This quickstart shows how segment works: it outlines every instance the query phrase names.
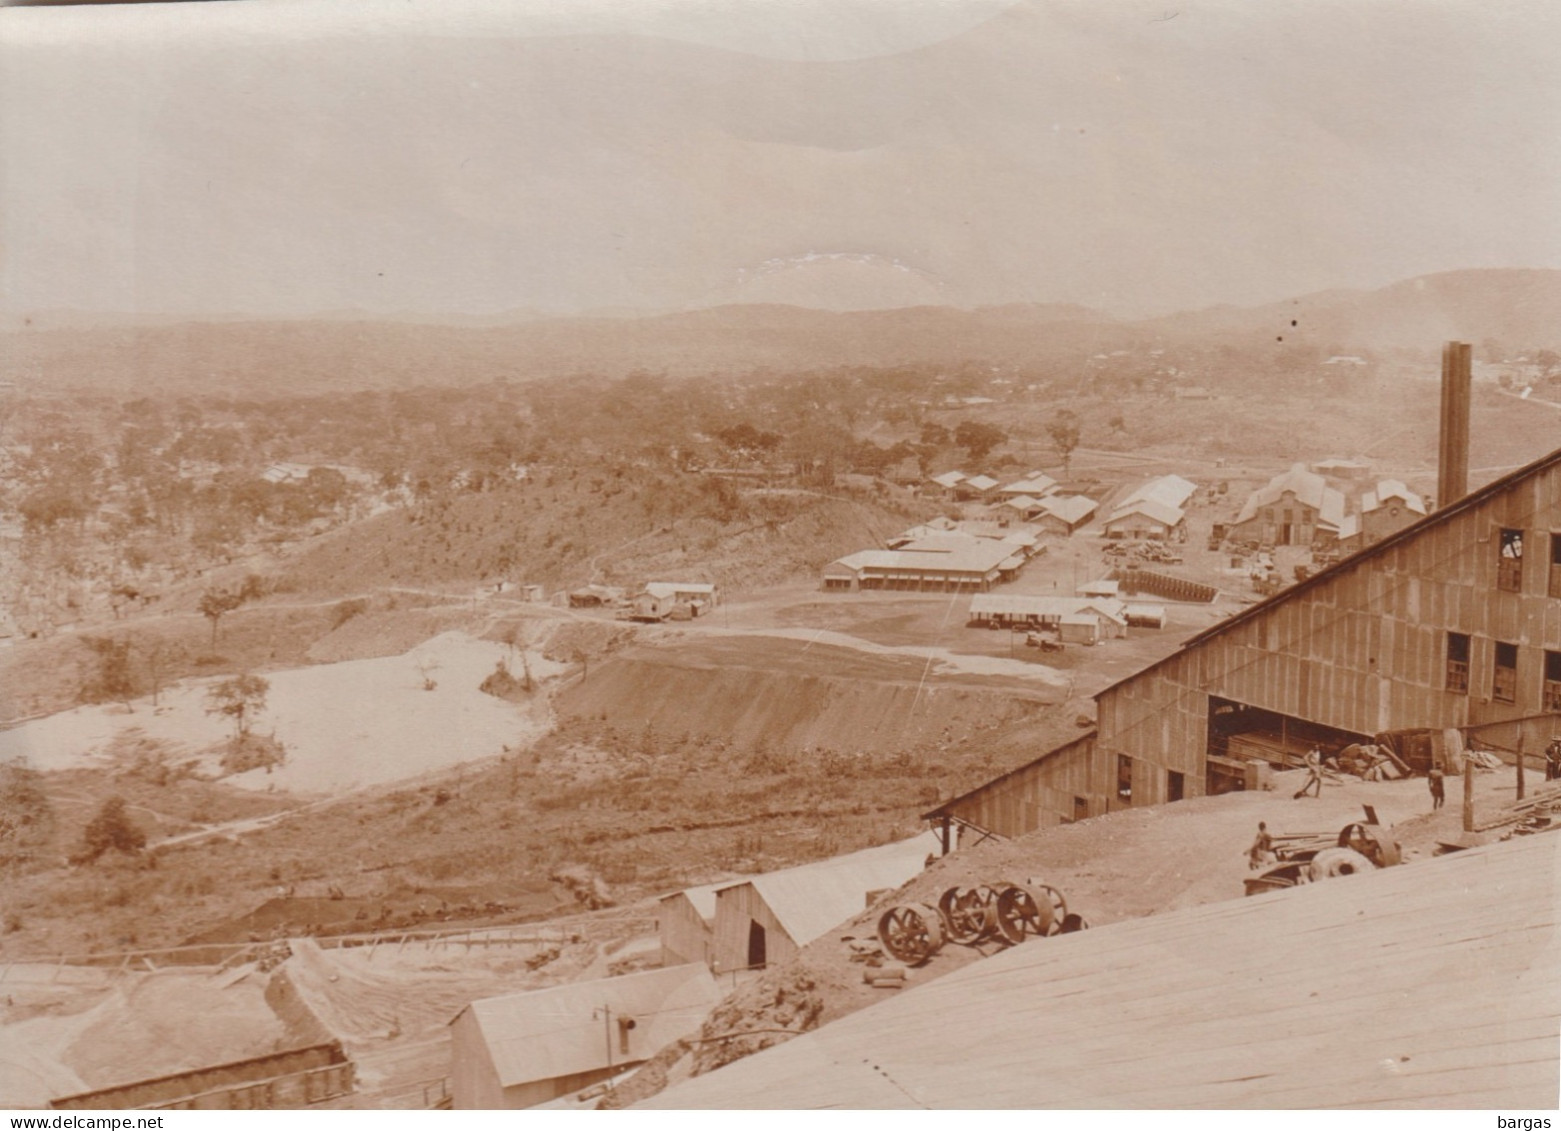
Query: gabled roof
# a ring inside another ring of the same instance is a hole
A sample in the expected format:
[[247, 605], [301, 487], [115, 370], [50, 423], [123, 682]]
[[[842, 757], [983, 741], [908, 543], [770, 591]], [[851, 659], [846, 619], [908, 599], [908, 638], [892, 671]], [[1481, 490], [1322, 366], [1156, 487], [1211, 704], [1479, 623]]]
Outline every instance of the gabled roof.
[[1196, 491], [1196, 483], [1177, 475], [1171, 474], [1150, 480], [1125, 497], [1116, 507], [1120, 509], [1128, 504], [1142, 500], [1151, 500], [1166, 506], [1181, 508]]
[[1257, 489], [1249, 496], [1236, 520], [1235, 525], [1243, 524], [1255, 518], [1259, 510], [1278, 503], [1284, 494], [1289, 493], [1300, 503], [1317, 511], [1319, 525], [1331, 526], [1336, 529], [1345, 516], [1345, 501], [1342, 493], [1328, 486], [1325, 479], [1320, 475], [1307, 469], [1304, 464], [1296, 463], [1288, 471], [1276, 476], [1266, 485]]
[[[601, 1069], [613, 1063], [645, 1059], [699, 1026], [723, 994], [702, 962], [475, 1001], [465, 1008], [476, 1020], [503, 1088]], [[599, 1010], [610, 1008], [614, 1017], [634, 1017], [637, 1026], [629, 1031], [629, 1054], [621, 1053], [616, 1026], [609, 1034]]]
[[1291, 599], [1313, 588], [1324, 584], [1459, 515], [1480, 505], [1526, 479], [1561, 465], [1561, 448], [1495, 480], [1452, 503], [1319, 571], [1273, 595], [1243, 609], [1189, 638], [1172, 653], [1109, 685], [1096, 694], [1097, 699], [1118, 686], [1143, 676], [1207, 641], [1215, 638]]
[[707, 923], [713, 920], [716, 908], [716, 892], [722, 888], [731, 886], [735, 881], [728, 880], [720, 882], [688, 888], [662, 896], [659, 901], [663, 903], [681, 897], [686, 898], [696, 911]]
[[1379, 482], [1374, 490], [1366, 492], [1362, 497], [1361, 504], [1362, 513], [1373, 511], [1396, 499], [1411, 511], [1423, 515], [1427, 513], [1424, 501], [1417, 493], [1410, 491], [1404, 483], [1395, 479], [1387, 479]]
[[931, 481], [943, 487], [951, 489], [966, 478], [963, 472], [957, 471], [950, 471], [931, 477]]
[[1040, 500], [1028, 495], [1019, 495], [1007, 498], [999, 505], [1012, 507], [1022, 512], [1037, 506]]
[[965, 485], [982, 492], [986, 492], [999, 485], [997, 480], [985, 475], [978, 475], [965, 480]]
[[[798, 946], [803, 946], [866, 909], [866, 892], [899, 887], [921, 872], [928, 854], [941, 851], [937, 835], [927, 832], [912, 838], [815, 863], [756, 876], [744, 883], [752, 886]], [[744, 884], [734, 884], [721, 890], [730, 891]]]
[[1033, 474], [1023, 479], [1011, 483], [999, 489], [999, 494], [1026, 494], [1039, 497], [1054, 489], [1057, 484], [1053, 478], [1044, 474]]
[[1561, 863], [1561, 836], [1523, 837], [1434, 859], [1251, 897], [1203, 904], [1017, 946], [905, 990], [815, 1030], [670, 1088], [643, 1106], [668, 1108], [1025, 1109], [1390, 1108], [1550, 1109], [1559, 1088], [1555, 1038], [1561, 1019], [1561, 966], [1554, 947], [1561, 921], [1553, 884]]
[[1053, 495], [1038, 501], [1041, 509], [1048, 514], [1069, 524], [1074, 525], [1086, 519], [1096, 511], [1097, 505], [1093, 499], [1082, 495], [1067, 496]]
[[1107, 526], [1136, 514], [1147, 517], [1168, 527], [1174, 527], [1184, 520], [1185, 514], [1180, 508], [1149, 499], [1139, 499], [1118, 507], [1106, 521]]

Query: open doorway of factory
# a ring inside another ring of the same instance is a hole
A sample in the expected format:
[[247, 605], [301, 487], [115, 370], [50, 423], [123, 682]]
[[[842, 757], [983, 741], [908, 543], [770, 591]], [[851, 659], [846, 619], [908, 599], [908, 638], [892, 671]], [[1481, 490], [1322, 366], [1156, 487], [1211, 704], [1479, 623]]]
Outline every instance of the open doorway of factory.
[[1266, 765], [1277, 771], [1302, 766], [1306, 753], [1316, 745], [1328, 757], [1351, 743], [1371, 743], [1371, 736], [1210, 695], [1206, 760], [1206, 793], [1213, 795], [1251, 788], [1260, 777], [1253, 768]]

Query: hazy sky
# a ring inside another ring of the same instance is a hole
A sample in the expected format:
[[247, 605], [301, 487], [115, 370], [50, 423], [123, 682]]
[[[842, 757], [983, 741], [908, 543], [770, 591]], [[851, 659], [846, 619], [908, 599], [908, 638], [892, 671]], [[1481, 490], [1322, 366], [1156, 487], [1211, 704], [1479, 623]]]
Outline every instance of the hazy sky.
[[59, 310], [275, 315], [350, 310], [417, 314], [684, 308], [724, 302], [781, 301], [837, 307], [1068, 301], [1126, 314], [1265, 300], [1470, 266], [1561, 266], [1561, 7], [1549, 2], [1330, 0], [1021, 0], [572, 0], [557, 6], [462, 0], [252, 0], [234, 3], [0, 9], [0, 269], [5, 313]]

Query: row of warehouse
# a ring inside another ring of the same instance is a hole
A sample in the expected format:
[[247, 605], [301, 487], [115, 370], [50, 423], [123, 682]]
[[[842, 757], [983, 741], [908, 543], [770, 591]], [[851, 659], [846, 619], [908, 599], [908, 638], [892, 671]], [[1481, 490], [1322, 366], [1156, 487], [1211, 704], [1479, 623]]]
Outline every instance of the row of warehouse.
[[825, 590], [857, 591], [878, 589], [945, 592], [986, 592], [998, 584], [1015, 580], [1030, 557], [1042, 551], [1037, 529], [1030, 527], [1007, 528], [984, 524], [958, 524], [943, 519], [946, 525], [917, 527], [888, 541], [889, 548], [862, 550], [829, 563], [822, 572]]

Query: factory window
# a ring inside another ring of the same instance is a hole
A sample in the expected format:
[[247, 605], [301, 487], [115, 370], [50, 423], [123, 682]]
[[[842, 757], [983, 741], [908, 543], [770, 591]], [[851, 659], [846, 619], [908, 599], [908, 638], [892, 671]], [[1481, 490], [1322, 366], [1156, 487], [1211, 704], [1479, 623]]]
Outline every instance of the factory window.
[[1521, 589], [1523, 547], [1523, 530], [1505, 529], [1500, 530], [1500, 545], [1497, 582], [1499, 590], [1518, 593]]
[[1543, 709], [1548, 712], [1561, 712], [1561, 652], [1547, 651], [1545, 653], [1545, 662], [1543, 692]]
[[1552, 597], [1561, 597], [1561, 534], [1551, 533], [1550, 538], [1550, 565], [1548, 587], [1548, 594]]
[[1447, 637], [1446, 690], [1466, 694], [1468, 689], [1470, 638], [1466, 634], [1448, 632]]
[[1517, 675], [1517, 644], [1497, 641], [1495, 645], [1495, 657], [1492, 690], [1492, 698], [1499, 702], [1513, 703], [1516, 699]]
[[1132, 760], [1130, 756], [1123, 754], [1117, 754], [1117, 787], [1116, 791], [1118, 799], [1130, 802], [1132, 797]]

